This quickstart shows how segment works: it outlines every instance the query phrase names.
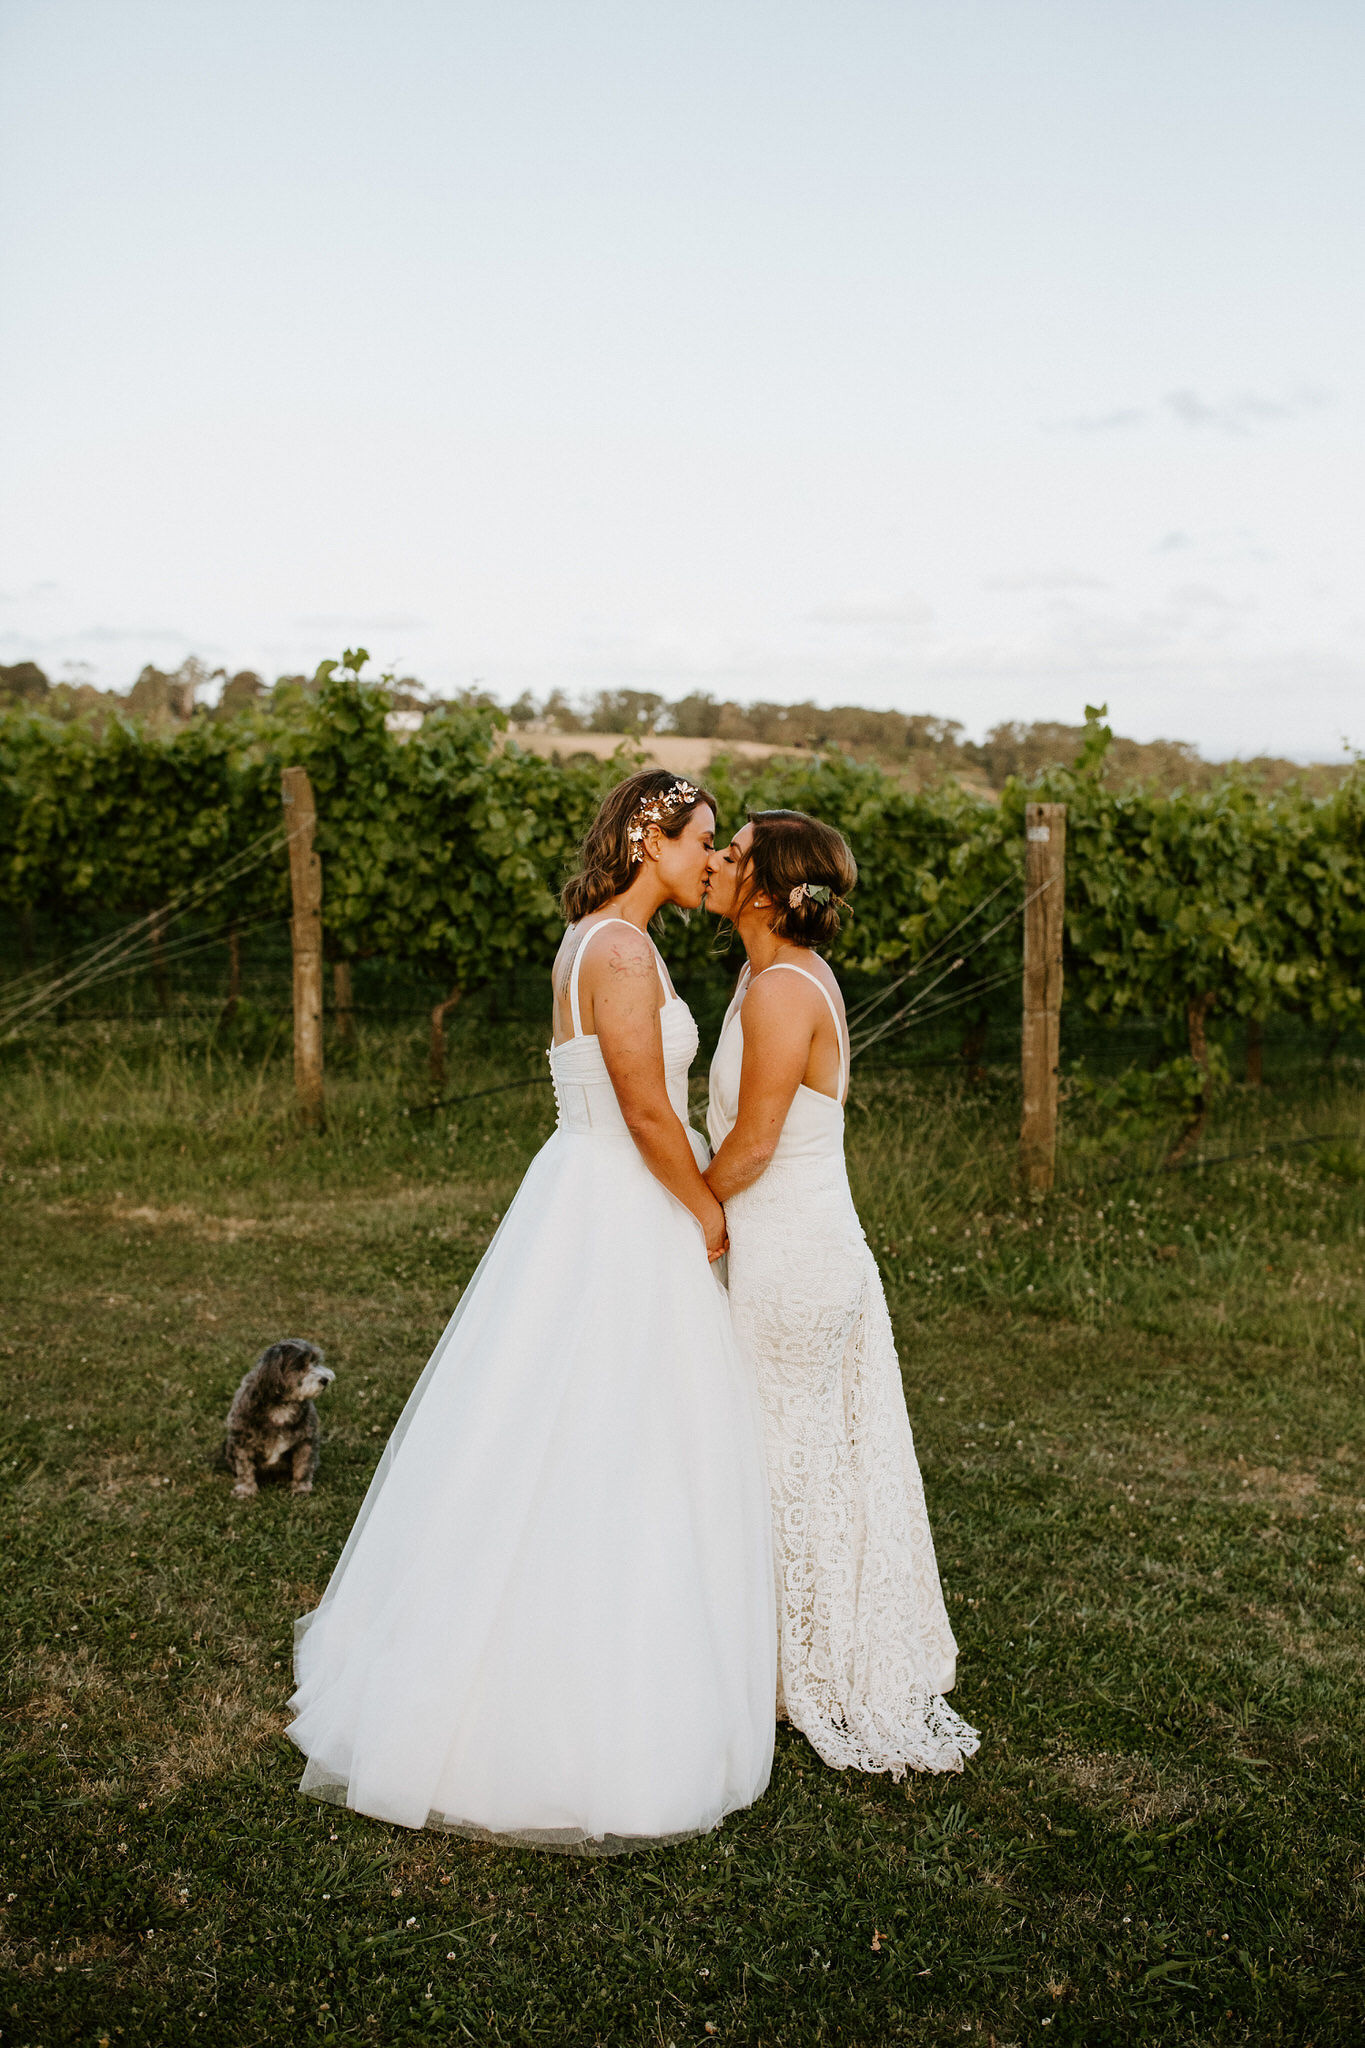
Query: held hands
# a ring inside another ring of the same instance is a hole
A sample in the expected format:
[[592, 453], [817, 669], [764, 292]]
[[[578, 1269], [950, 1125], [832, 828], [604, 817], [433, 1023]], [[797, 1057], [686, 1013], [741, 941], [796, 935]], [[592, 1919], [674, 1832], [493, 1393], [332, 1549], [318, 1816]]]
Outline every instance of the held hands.
[[717, 1201], [714, 1205], [714, 1215], [704, 1223], [708, 1262], [713, 1263], [728, 1253], [730, 1247], [727, 1227], [723, 1208]]

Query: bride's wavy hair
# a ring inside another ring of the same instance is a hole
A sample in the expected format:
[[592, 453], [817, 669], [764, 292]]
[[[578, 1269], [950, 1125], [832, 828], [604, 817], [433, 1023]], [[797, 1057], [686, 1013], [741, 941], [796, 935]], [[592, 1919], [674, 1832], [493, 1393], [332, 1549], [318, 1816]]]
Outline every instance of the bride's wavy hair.
[[857, 882], [857, 865], [847, 840], [833, 827], [802, 812], [783, 809], [750, 813], [753, 833], [740, 881], [736, 913], [762, 893], [772, 906], [768, 924], [777, 937], [789, 943], [818, 950], [830, 946], [839, 934], [845, 901]]
[[[622, 893], [630, 885], [636, 871], [629, 834], [630, 823], [641, 806], [669, 795], [683, 778], [662, 770], [643, 770], [616, 785], [606, 796], [579, 848], [577, 869], [565, 883], [560, 898], [566, 922], [574, 923]], [[658, 827], [665, 837], [677, 838], [697, 809], [706, 805], [716, 814], [716, 798], [708, 791], [692, 783], [693, 797], [670, 808]]]

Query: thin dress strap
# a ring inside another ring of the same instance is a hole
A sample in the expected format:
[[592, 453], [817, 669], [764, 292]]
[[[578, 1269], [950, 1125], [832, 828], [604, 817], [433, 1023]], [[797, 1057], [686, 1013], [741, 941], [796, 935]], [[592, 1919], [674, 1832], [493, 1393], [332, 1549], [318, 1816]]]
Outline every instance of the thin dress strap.
[[827, 988], [821, 979], [805, 968], [790, 962], [773, 962], [763, 973], [783, 970], [799, 973], [814, 985], [825, 999], [835, 1026], [838, 1060], [838, 1085], [835, 1099], [842, 1102], [845, 1090], [846, 1068], [844, 1053], [844, 1039], [837, 1009]]
[[[612, 917], [598, 921], [577, 946], [571, 968], [569, 991], [570, 1010], [574, 1037], [583, 1036], [578, 994], [579, 974], [582, 957], [597, 931], [611, 924], [625, 924], [636, 930], [641, 929], [624, 918]], [[672, 992], [666, 977], [661, 955], [649, 934], [645, 933], [653, 952], [665, 1002], [670, 999]]]

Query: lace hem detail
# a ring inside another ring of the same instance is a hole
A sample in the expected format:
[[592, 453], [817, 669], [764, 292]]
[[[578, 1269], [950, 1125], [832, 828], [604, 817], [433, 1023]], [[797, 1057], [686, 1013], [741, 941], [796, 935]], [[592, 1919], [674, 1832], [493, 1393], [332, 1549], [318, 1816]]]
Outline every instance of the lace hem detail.
[[909, 1770], [928, 1773], [956, 1773], [980, 1747], [979, 1734], [939, 1695], [926, 1693], [903, 1703], [898, 1717], [889, 1724], [883, 1716], [866, 1713], [851, 1721], [826, 1719], [811, 1714], [809, 1701], [790, 1717], [825, 1763], [836, 1769], [852, 1769], [867, 1773], [886, 1773], [899, 1782]]
[[956, 1772], [979, 1747], [979, 1735], [943, 1699], [955, 1680], [956, 1647], [945, 1607], [891, 1325], [878, 1272], [856, 1216], [840, 1163], [798, 1160], [774, 1164], [730, 1205], [730, 1294], [735, 1323], [754, 1357], [762, 1403], [773, 1505], [779, 1641], [778, 1706], [831, 1767], [872, 1772]]

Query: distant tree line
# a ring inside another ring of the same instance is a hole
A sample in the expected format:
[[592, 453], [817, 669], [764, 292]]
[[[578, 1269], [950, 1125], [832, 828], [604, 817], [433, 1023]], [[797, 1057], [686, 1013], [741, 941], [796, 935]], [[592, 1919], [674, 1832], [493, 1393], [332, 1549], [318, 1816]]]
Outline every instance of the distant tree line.
[[[623, 735], [647, 743], [655, 734], [709, 740], [719, 745], [746, 741], [818, 754], [836, 751], [856, 760], [878, 764], [915, 790], [947, 777], [998, 793], [1012, 777], [1028, 779], [1073, 761], [1085, 737], [1085, 726], [1046, 721], [998, 723], [979, 742], [968, 739], [962, 722], [929, 714], [760, 700], [744, 705], [697, 690], [672, 701], [656, 691], [606, 689], [575, 703], [558, 689], [541, 701], [526, 691], [505, 709], [511, 726], [526, 731]], [[52, 682], [32, 660], [0, 668], [0, 709], [23, 706], [62, 721], [83, 720], [98, 729], [111, 717], [133, 718], [160, 732], [175, 732], [197, 718], [217, 723], [315, 696], [318, 679], [300, 674], [279, 675], [271, 685], [257, 671], [213, 669], [193, 655], [169, 672], [147, 664], [127, 692], [99, 689], [87, 682]], [[1104, 767], [1104, 779], [1113, 787], [1148, 783], [1162, 790], [1211, 788], [1227, 764], [1205, 761], [1193, 746], [1178, 740], [1139, 742], [1115, 734]], [[387, 677], [387, 701], [395, 712], [424, 715], [453, 705], [470, 710], [500, 710], [497, 697], [475, 687], [438, 700], [414, 677]], [[1298, 782], [1312, 794], [1326, 794], [1341, 781], [1347, 766], [1303, 766], [1276, 756], [1243, 762], [1271, 790]]]

